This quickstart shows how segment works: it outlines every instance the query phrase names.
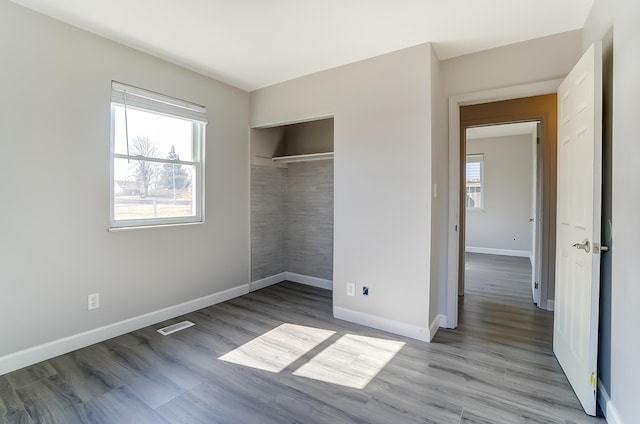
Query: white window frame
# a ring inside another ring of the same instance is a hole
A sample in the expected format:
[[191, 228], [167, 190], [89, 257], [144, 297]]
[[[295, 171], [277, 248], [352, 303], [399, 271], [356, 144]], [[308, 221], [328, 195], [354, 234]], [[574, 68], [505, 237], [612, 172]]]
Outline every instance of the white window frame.
[[[186, 224], [203, 223], [205, 216], [205, 177], [205, 131], [207, 123], [206, 108], [202, 106], [132, 86], [112, 81], [111, 104], [110, 163], [110, 230], [130, 228], [139, 228]], [[194, 166], [195, 172], [193, 179], [193, 191], [195, 216], [133, 219], [115, 219], [115, 177], [114, 164], [116, 159], [124, 159], [141, 160], [163, 164], [176, 164]], [[127, 109], [134, 109], [175, 118], [190, 120], [193, 124], [192, 147], [193, 156], [191, 161], [147, 157], [116, 153], [115, 148], [115, 111], [117, 106], [123, 106]]]
[[[468, 163], [479, 163], [480, 185], [480, 195], [481, 205], [478, 207], [466, 207], [466, 211], [476, 211], [483, 212], [485, 207], [484, 186], [484, 154], [466, 154], [465, 171], [465, 196], [468, 179], [466, 171], [466, 167]], [[466, 198], [465, 203], [466, 205]]]

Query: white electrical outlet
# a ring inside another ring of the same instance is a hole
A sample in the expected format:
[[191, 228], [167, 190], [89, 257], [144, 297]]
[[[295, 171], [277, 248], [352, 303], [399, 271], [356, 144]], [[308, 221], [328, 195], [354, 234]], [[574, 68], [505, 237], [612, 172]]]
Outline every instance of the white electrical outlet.
[[88, 295], [88, 310], [93, 310], [99, 308], [99, 293], [96, 293]]
[[347, 290], [346, 291], [347, 296], [355, 296], [355, 283], [351, 282], [347, 282], [346, 285]]

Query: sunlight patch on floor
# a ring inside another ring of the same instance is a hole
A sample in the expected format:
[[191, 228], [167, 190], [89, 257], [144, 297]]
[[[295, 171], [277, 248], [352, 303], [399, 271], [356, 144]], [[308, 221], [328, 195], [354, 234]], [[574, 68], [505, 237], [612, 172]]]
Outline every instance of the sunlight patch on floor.
[[293, 373], [295, 375], [358, 389], [364, 389], [367, 385], [403, 347], [405, 343], [391, 340], [347, 334], [328, 347]]
[[271, 372], [278, 373], [333, 335], [336, 332], [317, 328], [285, 323], [218, 358], [221, 360]]

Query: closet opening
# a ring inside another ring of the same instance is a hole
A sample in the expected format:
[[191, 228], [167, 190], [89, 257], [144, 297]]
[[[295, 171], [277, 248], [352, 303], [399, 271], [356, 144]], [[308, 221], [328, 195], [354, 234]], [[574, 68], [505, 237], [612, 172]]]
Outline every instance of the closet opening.
[[334, 137], [334, 119], [326, 118], [251, 129], [251, 281], [250, 290], [256, 290], [285, 280], [328, 289], [333, 288], [333, 268], [334, 174], [333, 159]]

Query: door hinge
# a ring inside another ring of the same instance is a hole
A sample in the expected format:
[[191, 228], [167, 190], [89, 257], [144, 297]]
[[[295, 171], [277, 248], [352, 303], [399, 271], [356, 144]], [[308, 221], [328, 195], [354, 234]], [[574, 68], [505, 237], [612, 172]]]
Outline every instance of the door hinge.
[[597, 389], [597, 375], [595, 371], [591, 373], [590, 378], [590, 382], [595, 392]]
[[534, 284], [534, 288], [537, 289], [539, 288], [539, 283], [536, 281]]

